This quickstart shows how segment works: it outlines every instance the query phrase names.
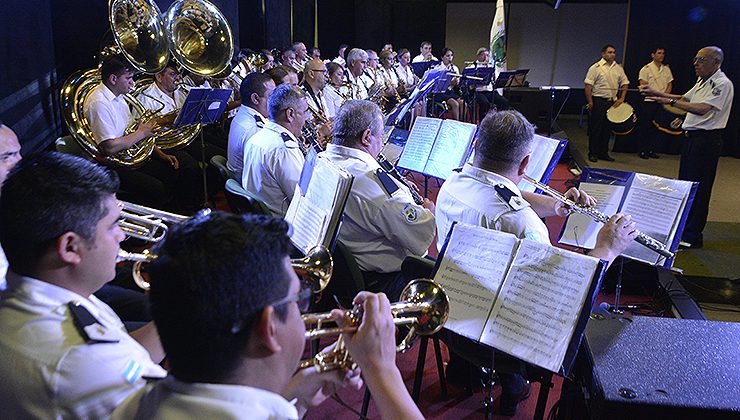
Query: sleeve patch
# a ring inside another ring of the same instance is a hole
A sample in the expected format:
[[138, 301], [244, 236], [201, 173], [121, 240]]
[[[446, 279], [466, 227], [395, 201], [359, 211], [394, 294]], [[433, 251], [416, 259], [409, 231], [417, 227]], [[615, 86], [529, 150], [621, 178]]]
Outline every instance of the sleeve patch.
[[405, 206], [404, 205], [403, 211], [404, 217], [407, 223], [413, 223], [417, 221], [419, 216], [417, 208], [412, 204], [410, 203]]
[[141, 375], [142, 371], [142, 366], [137, 362], [131, 359], [127, 364], [123, 372], [123, 376], [125, 380], [129, 383], [133, 384]]

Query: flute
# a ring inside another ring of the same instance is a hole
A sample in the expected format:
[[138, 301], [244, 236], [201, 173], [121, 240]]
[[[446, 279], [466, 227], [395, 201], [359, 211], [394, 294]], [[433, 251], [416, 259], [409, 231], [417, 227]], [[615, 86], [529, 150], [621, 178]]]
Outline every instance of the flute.
[[[607, 223], [610, 217], [593, 207], [588, 207], [578, 204], [561, 193], [547, 185], [537, 181], [524, 174], [523, 179], [532, 184], [557, 200], [571, 207], [572, 210], [590, 217], [598, 222]], [[666, 258], [673, 258], [674, 254], [667, 249], [666, 245], [654, 238], [637, 230], [637, 235], [634, 240], [646, 247]]]

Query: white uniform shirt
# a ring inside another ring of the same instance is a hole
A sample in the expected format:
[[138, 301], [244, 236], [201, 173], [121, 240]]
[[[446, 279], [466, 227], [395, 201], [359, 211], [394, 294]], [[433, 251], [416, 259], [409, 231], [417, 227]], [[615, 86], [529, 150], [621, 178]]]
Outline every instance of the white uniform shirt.
[[412, 59], [413, 64], [414, 63], [420, 62], [435, 61], [441, 61], [431, 54], [431, 59], [425, 59], [425, 57], [421, 54], [420, 54], [416, 56]]
[[425, 254], [435, 235], [434, 215], [422, 206], [414, 203], [408, 188], [393, 178], [399, 189], [390, 196], [376, 175], [376, 171], [381, 166], [367, 153], [357, 149], [330, 144], [322, 154], [335, 164], [347, 170], [354, 178], [348, 200], [344, 212], [344, 218], [339, 234], [339, 240], [351, 250], [360, 268], [365, 271], [385, 273], [400, 271], [402, 262], [406, 256], [419, 256]]
[[378, 71], [382, 72], [381, 75], [384, 79], [384, 81], [389, 81], [393, 88], [397, 88], [399, 84], [398, 81], [398, 76], [392, 66], [389, 70], [382, 66], [380, 66]]
[[347, 82], [351, 83], [353, 87], [352, 94], [353, 99], [368, 99], [368, 89], [370, 86], [366, 86], [366, 82], [362, 80], [362, 76], [355, 78], [351, 71], [347, 70], [345, 73]]
[[6, 276], [8, 269], [9, 265], [3, 249], [0, 246], [0, 292], [6, 289]]
[[[179, 109], [181, 108], [187, 96], [187, 94], [181, 89], [177, 89], [174, 93], [174, 99], [163, 91], [153, 82], [151, 85], [142, 91], [143, 94], [139, 94], [137, 98], [146, 109], [153, 110], [157, 110], [164, 105], [164, 107], [159, 111], [159, 115], [163, 115]], [[158, 100], [162, 102], [162, 103], [156, 101]]]
[[[642, 67], [639, 73], [639, 79], [647, 82], [650, 87], [661, 92], [665, 92], [668, 84], [674, 80], [671, 70], [667, 65], [662, 65], [659, 67], [652, 60], [651, 62]], [[655, 100], [644, 98], [645, 101], [653, 102]]]
[[339, 56], [337, 56], [331, 61], [338, 64], [343, 67], [347, 66], [346, 65], [346, 63], [345, 59]]
[[495, 173], [478, 168], [469, 163], [463, 167], [461, 173], [456, 172], [445, 181], [439, 192], [436, 205], [436, 214], [438, 236], [437, 246], [440, 251], [453, 221], [489, 228], [513, 234], [520, 238], [530, 239], [541, 243], [550, 244], [547, 227], [531, 208], [526, 201], [520, 198], [520, 202], [526, 207], [519, 210], [514, 210], [500, 198], [499, 194], [495, 190], [495, 186], [501, 184], [520, 197], [521, 193], [517, 186], [511, 180]]
[[[305, 158], [300, 150], [295, 136], [282, 126], [271, 121], [267, 121], [263, 129], [254, 134], [245, 145], [242, 184], [245, 189], [257, 195], [268, 207], [275, 214], [284, 215], [289, 205], [300, 177]], [[282, 133], [286, 133], [290, 137], [289, 141], [284, 141]]]
[[[127, 334], [121, 321], [109, 307], [92, 295], [85, 298], [69, 290], [35, 279], [19, 276], [11, 272], [7, 275], [8, 287], [0, 300], [0, 372], [0, 404], [2, 415], [8, 418], [105, 418], [130, 394], [145, 384], [142, 376], [164, 377], [167, 373], [151, 360], [148, 351]], [[108, 338], [117, 339], [116, 343], [87, 343], [75, 325], [67, 303], [78, 302], [98, 321]]]
[[412, 69], [410, 65], [405, 67], [404, 67], [399, 64], [394, 67], [398, 78], [400, 80], [407, 86], [405, 87], [410, 87], [414, 85], [416, 81], [415, 76]]
[[686, 130], [708, 130], [721, 129], [726, 127], [728, 121], [734, 95], [734, 85], [725, 75], [721, 70], [718, 70], [703, 83], [699, 78], [696, 84], [683, 96], [692, 103], [703, 103], [711, 105], [712, 109], [703, 116], [690, 113], [686, 113], [686, 118], [682, 126]]
[[95, 142], [98, 144], [104, 141], [122, 137], [126, 129], [133, 119], [128, 105], [123, 95], [116, 96], [111, 90], [101, 83], [93, 89], [85, 101], [84, 106], [84, 113], [93, 134]]
[[244, 151], [247, 141], [258, 131], [262, 128], [267, 120], [259, 111], [245, 105], [240, 105], [237, 110], [237, 114], [231, 122], [228, 139], [227, 164], [228, 170], [238, 179], [242, 179], [242, 171], [244, 160]]
[[344, 97], [339, 94], [340, 89], [344, 92], [347, 88], [343, 86], [339, 87], [335, 87], [328, 84], [324, 87], [323, 92], [324, 102], [326, 106], [326, 113], [329, 118], [333, 118], [336, 114], [338, 110], [344, 102]]
[[296, 407], [279, 395], [266, 390], [247, 386], [201, 383], [188, 383], [179, 381], [169, 375], [167, 378], [155, 384], [151, 384], [132, 395], [114, 412], [112, 419], [117, 420], [140, 419], [168, 419], [177, 420], [185, 418], [218, 419], [273, 419], [277, 420], [298, 419]]
[[583, 83], [593, 86], [592, 97], [599, 97], [613, 100], [617, 98], [619, 93], [618, 89], [623, 85], [628, 85], [629, 81], [622, 67], [615, 60], [610, 66], [603, 58], [592, 65], [588, 70]]
[[[302, 83], [301, 87], [306, 93], [307, 99], [309, 106], [315, 109], [322, 111], [326, 117], [327, 111], [327, 103], [325, 97], [324, 89], [314, 92], [306, 83]], [[311, 111], [308, 112], [312, 115]]]

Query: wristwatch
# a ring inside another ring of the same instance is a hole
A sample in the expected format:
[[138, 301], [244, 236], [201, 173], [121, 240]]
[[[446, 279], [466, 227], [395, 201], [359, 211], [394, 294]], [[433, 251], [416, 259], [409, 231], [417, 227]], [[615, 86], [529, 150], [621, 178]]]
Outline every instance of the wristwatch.
[[669, 102], [670, 105], [672, 106], [676, 104], [677, 100], [675, 99], [671, 99]]

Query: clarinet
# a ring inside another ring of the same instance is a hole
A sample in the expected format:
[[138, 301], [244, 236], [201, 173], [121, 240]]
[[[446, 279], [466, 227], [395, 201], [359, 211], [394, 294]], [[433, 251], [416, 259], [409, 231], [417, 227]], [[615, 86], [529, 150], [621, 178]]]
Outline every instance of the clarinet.
[[376, 159], [376, 160], [383, 170], [389, 173], [395, 178], [406, 186], [410, 192], [414, 202], [418, 205], [423, 205], [424, 199], [416, 190], [409, 180], [402, 176], [395, 166], [381, 153], [380, 153]]
[[[587, 207], [576, 203], [558, 191], [545, 184], [541, 183], [524, 174], [523, 179], [532, 184], [557, 200], [569, 206], [575, 211], [590, 217], [598, 222], [607, 223], [610, 217], [593, 207]], [[634, 240], [644, 246], [666, 258], [673, 258], [674, 254], [667, 249], [666, 245], [654, 238], [637, 230], [637, 235]]]

